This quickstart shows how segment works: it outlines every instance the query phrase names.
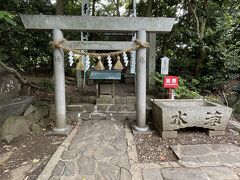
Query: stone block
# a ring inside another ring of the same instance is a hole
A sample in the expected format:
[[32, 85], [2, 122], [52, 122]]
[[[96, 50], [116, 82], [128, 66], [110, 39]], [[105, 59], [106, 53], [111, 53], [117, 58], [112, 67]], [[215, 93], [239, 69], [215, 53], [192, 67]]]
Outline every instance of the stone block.
[[102, 113], [93, 113], [90, 115], [92, 120], [105, 120], [106, 118], [106, 114]]
[[95, 105], [91, 104], [82, 104], [83, 108], [85, 112], [90, 112], [90, 113], [95, 111], [96, 108]]
[[97, 105], [97, 111], [100, 112], [106, 112], [108, 110], [109, 106], [110, 105], [99, 105], [101, 104]]
[[89, 120], [90, 118], [90, 113], [86, 112], [82, 112], [81, 114], [80, 112], [80, 118], [83, 120]]
[[115, 104], [115, 99], [113, 98], [97, 98], [96, 101], [97, 106], [99, 104]]
[[118, 104], [126, 104], [126, 97], [116, 96], [115, 97], [115, 103]]
[[120, 172], [120, 168], [116, 166], [111, 164], [112, 163], [103, 162], [99, 162], [99, 169], [104, 179], [110, 179], [115, 180], [113, 179], [118, 179], [119, 174]]
[[35, 107], [31, 104], [30, 104], [25, 111], [23, 116], [26, 116], [32, 113], [38, 109]]
[[[188, 127], [199, 127], [208, 129], [216, 131], [225, 131], [227, 125], [231, 114], [233, 109], [218, 104], [206, 101], [195, 99], [184, 100], [184, 99], [180, 100], [158, 99], [152, 99], [152, 107], [153, 121], [159, 132], [166, 131], [172, 131]], [[221, 132], [215, 132], [218, 133], [223, 133]], [[210, 135], [214, 133], [210, 133]]]
[[240, 163], [240, 160], [238, 159], [233, 155], [229, 153], [219, 153], [218, 156], [221, 163], [222, 164], [226, 165], [231, 164]]
[[21, 135], [26, 134], [30, 132], [29, 127], [26, 120], [23, 117], [19, 116], [12, 116], [7, 119], [2, 126], [1, 135], [1, 139], [5, 140], [9, 143], [13, 139]]
[[143, 179], [146, 180], [163, 180], [160, 170], [161, 169], [144, 169], [143, 172]]
[[65, 168], [63, 174], [66, 176], [74, 176], [75, 164], [76, 163], [69, 161], [64, 162], [65, 164]]
[[88, 99], [87, 103], [97, 104], [96, 103], [96, 96], [89, 96]]
[[115, 104], [117, 105], [113, 105], [109, 106], [109, 107], [108, 111], [113, 112], [118, 112], [125, 111], [125, 106], [121, 104]]
[[70, 150], [64, 151], [61, 157], [62, 160], [71, 160], [77, 157], [78, 153], [78, 150], [76, 149], [72, 149], [74, 150]]
[[78, 103], [82, 102], [82, 97], [80, 96], [73, 95], [75, 96], [71, 96], [70, 99], [70, 103]]
[[122, 168], [121, 167], [120, 176], [120, 180], [132, 180], [132, 176], [130, 172], [129, 171], [129, 170]]
[[214, 167], [201, 167], [201, 170], [206, 173], [209, 178], [209, 179], [214, 180], [239, 180], [239, 177], [238, 176], [233, 170], [226, 166], [218, 166]]
[[174, 152], [179, 158], [185, 157], [198, 156], [202, 156], [209, 155], [211, 151], [211, 149], [210, 149], [205, 146], [201, 144], [202, 145], [172, 145], [170, 146], [171, 148]]
[[240, 152], [240, 146], [233, 144], [210, 144], [205, 146], [207, 146], [207, 147], [213, 151], [215, 151], [216, 153], [227, 152], [231, 152], [229, 153], [234, 152]]
[[126, 169], [130, 169], [130, 165], [128, 157], [128, 154], [124, 153], [126, 154], [122, 154], [124, 155], [114, 157], [111, 159], [111, 163], [116, 165], [122, 168]]
[[209, 180], [208, 176], [203, 172], [200, 169], [196, 168], [163, 168], [165, 169], [161, 169], [163, 179], [180, 180]]
[[136, 104], [136, 97], [134, 96], [127, 96], [126, 101], [127, 104]]
[[78, 168], [79, 170], [79, 174], [82, 175], [93, 175], [95, 171], [96, 166], [95, 162], [96, 163], [93, 157], [90, 157], [82, 155], [77, 161]]
[[103, 144], [99, 144], [97, 148], [94, 151], [93, 155], [94, 159], [99, 160], [108, 158], [116, 156], [118, 153], [113, 146], [111, 146], [107, 144], [101, 143]]
[[67, 106], [67, 110], [70, 111], [76, 111], [80, 112], [84, 111], [84, 109], [82, 105], [83, 104], [79, 104], [75, 103], [76, 104], [70, 104]]
[[37, 108], [37, 110], [31, 113], [24, 117], [27, 121], [28, 124], [30, 125], [34, 123], [37, 123], [43, 118], [41, 113]]
[[136, 104], [127, 104], [126, 106], [126, 110], [129, 111], [136, 111]]

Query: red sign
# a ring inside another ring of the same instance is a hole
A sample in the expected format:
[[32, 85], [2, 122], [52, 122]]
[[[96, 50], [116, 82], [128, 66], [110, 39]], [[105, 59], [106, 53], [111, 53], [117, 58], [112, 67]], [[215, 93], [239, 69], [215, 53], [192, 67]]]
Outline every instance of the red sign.
[[178, 86], [178, 79], [180, 79], [176, 76], [165, 76], [164, 79], [163, 87], [166, 88], [177, 88]]

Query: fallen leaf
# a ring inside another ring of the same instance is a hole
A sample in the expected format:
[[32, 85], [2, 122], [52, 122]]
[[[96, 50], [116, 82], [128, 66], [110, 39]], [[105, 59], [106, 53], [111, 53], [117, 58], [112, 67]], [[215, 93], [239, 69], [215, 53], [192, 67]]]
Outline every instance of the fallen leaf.
[[20, 165], [25, 165], [29, 163], [26, 161], [27, 162], [24, 162]]
[[49, 143], [52, 145], [56, 145], [61, 143], [61, 141], [57, 141], [59, 142], [55, 142]]
[[38, 163], [40, 159], [33, 159], [33, 163]]
[[167, 159], [163, 156], [160, 156], [160, 160], [163, 161]]
[[3, 174], [9, 172], [9, 169], [8, 169], [4, 171]]

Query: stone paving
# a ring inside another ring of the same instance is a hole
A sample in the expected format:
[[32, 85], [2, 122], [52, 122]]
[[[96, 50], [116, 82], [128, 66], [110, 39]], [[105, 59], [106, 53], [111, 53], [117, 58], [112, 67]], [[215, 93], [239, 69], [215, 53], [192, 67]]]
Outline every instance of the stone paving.
[[[51, 174], [50, 180], [106, 180], [191, 180], [236, 180], [240, 179], [240, 165], [238, 165], [240, 147], [231, 144], [215, 145], [205, 144], [207, 145], [184, 145], [177, 145], [171, 147], [180, 159], [180, 162], [162, 162], [158, 164], [154, 163], [139, 163], [137, 157], [137, 153], [131, 129], [127, 123], [120, 122], [109, 120], [91, 120], [87, 121], [84, 121], [79, 127], [70, 144], [62, 154], [60, 159], [57, 159], [57, 164]], [[198, 165], [186, 167], [188, 160], [196, 157]], [[180, 163], [185, 159], [185, 163]]]
[[130, 166], [128, 158], [127, 149], [127, 144], [125, 136], [124, 124], [108, 120], [104, 120], [100, 121], [84, 121], [80, 127], [77, 134], [73, 138], [70, 145], [66, 151], [64, 151], [59, 162], [55, 168], [50, 179], [52, 180], [59, 179], [84, 179], [88, 180], [95, 179], [103, 180], [108, 179], [117, 179], [126, 180], [131, 179]]
[[171, 147], [174, 152], [178, 157], [179, 159], [179, 163], [187, 167], [192, 167], [211, 166], [218, 166], [225, 165], [231, 167], [240, 167], [240, 147], [236, 145], [230, 144], [200, 144], [198, 145], [172, 145]]

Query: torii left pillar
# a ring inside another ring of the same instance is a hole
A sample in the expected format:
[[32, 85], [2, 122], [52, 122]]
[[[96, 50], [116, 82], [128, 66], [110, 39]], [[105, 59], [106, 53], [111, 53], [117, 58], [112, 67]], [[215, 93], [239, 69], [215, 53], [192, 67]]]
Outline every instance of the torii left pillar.
[[[56, 127], [53, 128], [53, 131], [57, 133], [64, 133], [68, 131], [69, 127], [67, 126], [66, 115], [66, 109], [65, 90], [65, 79], [64, 60], [64, 53], [62, 48], [55, 48], [53, 53], [54, 65], [54, 73], [55, 89], [55, 93], [56, 121]], [[59, 29], [54, 29], [53, 32], [53, 42], [56, 43], [61, 42], [63, 39], [63, 34], [61, 30]]]
[[[148, 129], [148, 127], [146, 125], [146, 48], [141, 48], [137, 50], [137, 74], [136, 72], [137, 80], [137, 124], [134, 128], [139, 131], [147, 131]], [[137, 32], [137, 39], [141, 42], [145, 43], [146, 41], [146, 31], [145, 31], [142, 30]]]

